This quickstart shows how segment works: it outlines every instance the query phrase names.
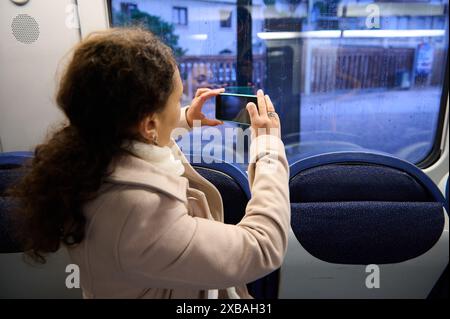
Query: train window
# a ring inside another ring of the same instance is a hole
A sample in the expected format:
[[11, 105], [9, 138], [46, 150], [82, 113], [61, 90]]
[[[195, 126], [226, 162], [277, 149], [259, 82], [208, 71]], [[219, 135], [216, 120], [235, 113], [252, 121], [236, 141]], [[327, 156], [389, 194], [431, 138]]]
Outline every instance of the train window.
[[[356, 0], [268, 0], [186, 1], [174, 0], [168, 1], [144, 0], [138, 1], [110, 0], [111, 24], [117, 26], [140, 24], [159, 35], [175, 51], [185, 88], [185, 103], [190, 100], [198, 87], [227, 87], [229, 91], [252, 93], [261, 88], [272, 97], [282, 121], [282, 135], [290, 161], [324, 152], [358, 150], [372, 150], [388, 153], [425, 167], [438, 158], [445, 104], [447, 100], [448, 22], [448, 0], [410, 0], [406, 1]], [[212, 102], [205, 106], [207, 115], [214, 116], [214, 106]], [[223, 127], [229, 127], [236, 124], [227, 124]]]

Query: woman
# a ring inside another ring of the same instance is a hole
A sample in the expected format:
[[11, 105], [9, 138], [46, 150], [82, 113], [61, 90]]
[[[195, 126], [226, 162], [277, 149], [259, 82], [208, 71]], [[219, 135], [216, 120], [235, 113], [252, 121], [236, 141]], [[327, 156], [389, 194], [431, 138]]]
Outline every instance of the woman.
[[195, 120], [200, 120], [202, 125], [219, 125], [220, 121], [206, 118], [202, 112], [203, 102], [224, 90], [199, 89], [191, 105], [181, 109], [179, 103], [183, 90], [181, 79], [170, 49], [150, 33], [139, 29], [113, 29], [91, 35], [77, 46], [61, 80], [56, 102], [67, 117], [68, 123], [47, 141], [36, 148], [31, 171], [12, 192], [23, 199], [22, 209], [27, 222], [23, 231], [26, 253], [37, 261], [45, 262], [45, 254], [59, 250], [61, 243], [67, 247], [74, 263], [79, 265], [83, 297], [91, 298], [251, 298], [244, 285], [263, 276], [280, 266], [286, 251], [290, 215], [288, 187], [288, 165], [281, 140], [279, 119], [268, 96], [258, 91], [259, 112], [254, 104], [247, 105], [252, 125], [251, 163], [248, 170], [252, 194], [243, 219], [238, 225], [224, 224], [221, 196], [215, 187], [192, 169], [170, 136], [175, 127], [191, 128]]

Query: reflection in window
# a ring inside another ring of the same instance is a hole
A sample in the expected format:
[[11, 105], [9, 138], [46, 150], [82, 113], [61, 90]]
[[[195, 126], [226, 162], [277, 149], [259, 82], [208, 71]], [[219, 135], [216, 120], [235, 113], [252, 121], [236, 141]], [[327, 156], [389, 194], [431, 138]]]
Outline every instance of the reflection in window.
[[172, 10], [173, 18], [172, 22], [178, 25], [187, 25], [188, 23], [187, 7], [173, 7]]
[[230, 11], [224, 10], [220, 10], [220, 26], [223, 28], [231, 28], [232, 24], [232, 12]]
[[[181, 1], [170, 0], [162, 2], [154, 0], [129, 1], [111, 0], [113, 25], [127, 25], [145, 14], [155, 17], [152, 21], [159, 21], [160, 25], [150, 24], [149, 29], [161, 36], [176, 52], [185, 90], [185, 103], [189, 102], [198, 87], [227, 87], [229, 91], [242, 90], [238, 93], [253, 93], [261, 87], [272, 97], [282, 120], [283, 136], [289, 160], [331, 151], [370, 150], [386, 152], [415, 163], [421, 162], [430, 153], [435, 141], [445, 76], [448, 46], [448, 0], [404, 0], [400, 1], [344, 0], [269, 0], [208, 1], [190, 0], [184, 9], [177, 6]], [[214, 116], [214, 102], [206, 106], [207, 115]], [[187, 20], [187, 9], [190, 15], [189, 26]], [[243, 85], [248, 88], [235, 88]]]

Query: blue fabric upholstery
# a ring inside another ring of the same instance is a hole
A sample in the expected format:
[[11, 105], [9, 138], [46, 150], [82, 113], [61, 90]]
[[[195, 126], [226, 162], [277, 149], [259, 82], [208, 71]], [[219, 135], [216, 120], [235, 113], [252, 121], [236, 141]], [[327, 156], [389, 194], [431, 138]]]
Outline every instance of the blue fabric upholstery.
[[389, 167], [369, 165], [354, 164], [350, 165], [342, 164], [330, 164], [309, 169], [293, 177], [290, 182], [290, 187], [296, 191], [291, 193], [291, 202], [312, 202], [359, 201], [408, 201], [412, 200], [422, 202], [433, 201], [431, 194], [417, 181], [407, 173]]
[[25, 162], [29, 160], [33, 157], [33, 152], [20, 151], [18, 152], [6, 152], [0, 153], [0, 166], [5, 166], [9, 165], [20, 166], [24, 165]]
[[345, 264], [377, 264], [401, 262], [419, 256], [431, 248], [441, 236], [444, 225], [443, 207], [445, 200], [436, 185], [419, 169], [411, 164], [387, 155], [351, 152], [318, 155], [295, 163], [291, 167], [290, 189], [292, 213], [291, 223], [294, 234], [303, 247], [314, 256], [324, 261]]
[[[217, 171], [225, 174], [231, 177], [239, 186], [248, 198], [252, 197], [251, 196], [248, 179], [245, 171], [244, 171], [236, 164], [228, 163], [220, 159], [211, 157], [207, 157], [199, 155], [193, 154], [187, 154], [186, 157], [190, 162], [192, 166], [197, 168], [201, 167]], [[196, 161], [192, 161], [193, 158]]]
[[23, 251], [20, 244], [14, 237], [14, 229], [15, 229], [11, 214], [11, 213], [16, 207], [17, 203], [14, 202], [12, 198], [6, 197], [0, 197], [0, 253], [15, 253]]
[[7, 189], [8, 188], [19, 180], [24, 174], [24, 170], [20, 168], [3, 169], [0, 165], [0, 196], [4, 196], [5, 193]]
[[397, 263], [420, 256], [432, 247], [441, 236], [444, 225], [444, 217], [441, 204], [433, 202], [323, 202], [319, 203], [291, 203], [292, 215], [292, 227], [297, 238], [304, 248], [312, 255], [327, 262], [345, 264], [376, 264]]
[[31, 159], [32, 153], [28, 152], [10, 152], [8, 153], [0, 153], [0, 253], [13, 253], [23, 251], [18, 241], [13, 236], [15, 227], [14, 226], [11, 212], [15, 209], [17, 204], [15, 200], [5, 195], [6, 190], [20, 179], [24, 175], [26, 171], [24, 168], [25, 163]]
[[[238, 224], [244, 216], [246, 207], [251, 195], [246, 175], [236, 166], [232, 164], [224, 162], [218, 159], [209, 158], [205, 160], [204, 156], [202, 163], [190, 163], [197, 171], [202, 176], [216, 186], [222, 196], [224, 208], [224, 222], [230, 224]], [[248, 291], [255, 299], [274, 299], [278, 297], [279, 269], [252, 283], [247, 284]], [[187, 157], [192, 159], [192, 156]]]
[[221, 194], [223, 200], [224, 212], [224, 222], [228, 224], [235, 224], [239, 223], [244, 215], [248, 200], [247, 196], [240, 185], [230, 176], [220, 171], [209, 168], [201, 167], [195, 167], [196, 171], [206, 179], [214, 184]]
[[6, 153], [0, 153], [0, 197], [5, 193], [6, 189], [19, 180], [24, 174], [23, 166], [31, 159], [31, 152], [10, 152]]
[[445, 206], [445, 199], [438, 187], [434, 183], [424, 172], [414, 165], [403, 160], [384, 154], [380, 154], [365, 152], [338, 152], [336, 153], [329, 153], [311, 157], [297, 161], [290, 166], [291, 179], [307, 169], [334, 164], [363, 164], [366, 166], [378, 166], [389, 167], [404, 172], [412, 177], [424, 187], [426, 191], [430, 193], [434, 201], [440, 202]]

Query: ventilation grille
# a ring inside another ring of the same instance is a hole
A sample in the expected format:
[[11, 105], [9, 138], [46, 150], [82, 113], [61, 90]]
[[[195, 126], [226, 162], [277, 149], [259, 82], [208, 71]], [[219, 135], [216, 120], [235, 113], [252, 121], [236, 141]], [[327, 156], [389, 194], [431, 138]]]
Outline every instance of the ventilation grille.
[[29, 44], [33, 43], [38, 39], [40, 34], [39, 25], [36, 20], [32, 17], [26, 14], [18, 14], [13, 20], [11, 26], [13, 35], [16, 39], [18, 41], [25, 44]]

